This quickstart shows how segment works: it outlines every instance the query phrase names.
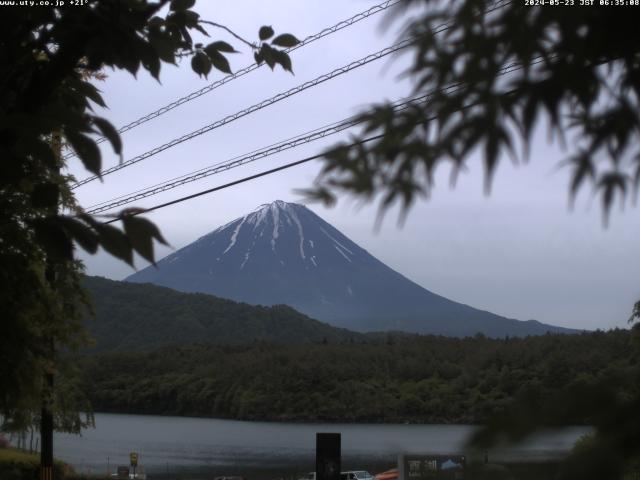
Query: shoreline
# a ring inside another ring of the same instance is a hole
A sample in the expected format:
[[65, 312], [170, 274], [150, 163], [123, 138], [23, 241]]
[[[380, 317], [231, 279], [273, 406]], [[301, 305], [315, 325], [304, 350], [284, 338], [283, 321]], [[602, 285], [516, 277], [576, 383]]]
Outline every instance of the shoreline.
[[[88, 470], [105, 472], [108, 464], [112, 466], [128, 458], [128, 452], [138, 452], [148, 472], [162, 473], [168, 470], [205, 470], [225, 476], [231, 475], [229, 468], [267, 469], [302, 473], [313, 471], [315, 463], [315, 437], [318, 432], [341, 432], [343, 467], [348, 470], [367, 470], [376, 466], [386, 469], [396, 463], [398, 454], [443, 454], [466, 453], [468, 458], [482, 458], [481, 454], [473, 455], [465, 446], [466, 440], [475, 427], [469, 425], [341, 424], [315, 423], [311, 424], [237, 421], [202, 418], [98, 413], [96, 417], [96, 428], [83, 431], [83, 437], [57, 433], [55, 443], [55, 455], [83, 472]], [[555, 462], [569, 452], [578, 438], [588, 432], [585, 428], [579, 427], [543, 435], [514, 448], [498, 448], [489, 450], [489, 459], [496, 462], [539, 463]]]
[[[198, 414], [188, 415], [169, 413], [144, 413], [113, 411], [95, 411], [93, 415], [115, 415], [137, 417], [153, 417], [187, 419], [194, 419], [224, 421], [255, 424], [312, 425], [325, 425], [329, 424], [338, 425], [362, 425], [383, 426], [387, 425], [394, 426], [450, 426], [473, 427], [480, 427], [484, 424], [479, 424], [459, 422], [434, 422], [430, 423], [415, 421], [396, 422], [386, 421], [363, 421], [331, 420], [311, 419], [307, 420], [270, 418], [253, 419], [226, 417], [217, 417]], [[590, 428], [589, 424], [565, 424], [567, 425], [542, 426], [540, 432], [574, 428]]]

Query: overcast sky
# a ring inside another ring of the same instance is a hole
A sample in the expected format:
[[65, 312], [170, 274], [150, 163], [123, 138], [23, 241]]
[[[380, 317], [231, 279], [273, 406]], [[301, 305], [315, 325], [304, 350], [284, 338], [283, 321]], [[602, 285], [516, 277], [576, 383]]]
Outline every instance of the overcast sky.
[[[625, 327], [633, 303], [640, 298], [640, 258], [636, 253], [640, 229], [638, 210], [616, 211], [608, 228], [603, 229], [600, 205], [585, 191], [572, 212], [567, 205], [568, 172], [555, 169], [564, 154], [555, 146], [547, 143], [547, 133], [542, 127], [535, 138], [530, 164], [517, 167], [503, 158], [490, 197], [483, 194], [481, 159], [475, 157], [454, 191], [449, 188], [447, 171], [441, 171], [433, 198], [415, 205], [402, 229], [397, 226], [397, 210], [388, 213], [380, 231], [374, 231], [376, 205], [361, 205], [344, 196], [332, 210], [313, 204], [308, 207], [383, 262], [427, 289], [451, 299], [509, 317], [587, 329]], [[387, 57], [180, 145], [76, 190], [77, 196], [84, 207], [164, 181], [348, 117], [375, 101], [400, 99], [410, 94], [411, 84], [398, 76], [411, 58], [402, 57], [391, 60]], [[381, 31], [379, 14], [292, 53], [295, 75], [263, 67], [123, 135], [125, 160], [392, 44], [396, 38], [395, 30]], [[315, 162], [155, 212], [148, 216], [159, 225], [174, 249], [180, 248], [221, 225], [273, 200], [302, 201], [293, 189], [309, 187], [322, 163]], [[259, 26], [271, 24], [277, 32], [291, 32], [301, 39], [379, 3], [361, 0], [254, 1], [212, 2], [199, 0], [196, 8], [203, 18], [225, 24], [249, 39], [256, 39]], [[108, 79], [99, 85], [110, 109], [102, 113], [118, 127], [222, 77], [213, 71], [208, 80], [197, 78], [186, 61], [178, 67], [163, 67], [160, 85], [143, 72], [135, 79], [126, 73], [107, 71]], [[315, 154], [345, 136], [341, 134], [136, 202], [134, 206], [147, 207]], [[92, 256], [81, 253], [89, 274], [121, 279], [134, 272], [130, 267], [104, 254]], [[252, 63], [252, 54], [221, 31], [211, 31], [213, 39], [229, 40], [242, 52], [231, 57], [233, 71]], [[105, 145], [105, 168], [119, 161]], [[80, 179], [88, 175], [72, 161], [71, 169]], [[173, 250], [160, 248], [159, 258]], [[137, 268], [146, 264], [138, 259]]]

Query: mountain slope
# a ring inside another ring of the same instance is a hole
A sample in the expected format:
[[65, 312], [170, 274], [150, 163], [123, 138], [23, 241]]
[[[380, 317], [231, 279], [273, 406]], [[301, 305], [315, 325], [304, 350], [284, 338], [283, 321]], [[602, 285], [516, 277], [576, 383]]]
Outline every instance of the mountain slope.
[[562, 332], [567, 330], [533, 321], [523, 322], [503, 317], [446, 299], [423, 288], [382, 263], [304, 206], [277, 201], [260, 208], [215, 230], [158, 262], [158, 268], [148, 267], [126, 278], [131, 282], [149, 282], [187, 292], [202, 292], [249, 303], [265, 305], [286, 304], [314, 318], [342, 327], [362, 331], [392, 330], [462, 336], [481, 332], [489, 336], [541, 334], [548, 331]]
[[233, 345], [260, 342], [295, 344], [326, 341], [335, 343], [361, 339], [361, 335], [331, 326], [312, 319], [284, 305], [269, 307], [252, 306], [203, 294], [190, 294], [148, 284], [134, 284], [114, 281], [98, 277], [86, 277], [83, 283], [93, 302], [96, 317], [87, 322], [87, 327], [96, 341], [93, 351], [133, 350], [167, 345], [199, 343]]

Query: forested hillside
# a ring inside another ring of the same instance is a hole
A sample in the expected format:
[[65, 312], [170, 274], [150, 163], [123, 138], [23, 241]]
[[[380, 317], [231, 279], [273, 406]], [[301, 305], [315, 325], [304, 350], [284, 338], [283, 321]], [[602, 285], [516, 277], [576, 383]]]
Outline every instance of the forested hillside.
[[[539, 400], [576, 382], [588, 382], [637, 367], [638, 359], [632, 347], [632, 334], [625, 330], [574, 335], [555, 335], [497, 340], [479, 336], [462, 339], [432, 336], [398, 337], [391, 336], [379, 341], [291, 346], [276, 345], [226, 346], [199, 345], [160, 349], [150, 352], [123, 352], [102, 354], [81, 359], [84, 366], [83, 385], [97, 412], [111, 412], [187, 415], [259, 420], [472, 423], [482, 422], [491, 413], [502, 408], [515, 397], [525, 395]], [[588, 422], [589, 418], [568, 418], [567, 424]]]
[[87, 321], [87, 328], [96, 341], [90, 351], [136, 350], [178, 344], [189, 344], [197, 342], [232, 345], [256, 342], [283, 343], [333, 342], [364, 338], [359, 334], [331, 326], [310, 318], [285, 305], [269, 307], [253, 306], [204, 294], [184, 293], [154, 285], [119, 282], [97, 277], [85, 277], [83, 284], [87, 290], [94, 306], [95, 316]]

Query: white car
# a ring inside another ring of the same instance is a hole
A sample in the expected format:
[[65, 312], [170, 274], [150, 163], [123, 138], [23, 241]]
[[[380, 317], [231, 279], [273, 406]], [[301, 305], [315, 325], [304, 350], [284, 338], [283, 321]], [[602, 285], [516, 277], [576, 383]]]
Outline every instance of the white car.
[[340, 476], [341, 480], [373, 480], [373, 475], [366, 471], [347, 471], [345, 472], [341, 472]]

